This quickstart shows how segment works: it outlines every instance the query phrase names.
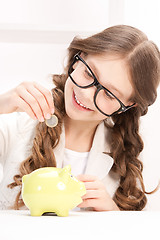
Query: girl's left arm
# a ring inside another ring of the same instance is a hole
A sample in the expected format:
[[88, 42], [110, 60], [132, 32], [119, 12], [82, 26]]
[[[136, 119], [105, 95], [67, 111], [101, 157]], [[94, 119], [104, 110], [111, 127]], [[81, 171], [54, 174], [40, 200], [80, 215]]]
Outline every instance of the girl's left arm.
[[120, 211], [120, 210], [116, 204], [110, 196], [107, 191], [105, 186], [96, 176], [86, 175], [78, 175], [77, 178], [79, 180], [83, 182], [84, 182], [86, 189], [86, 194], [83, 196], [82, 197], [83, 202], [77, 206], [81, 208], [86, 208], [91, 207], [93, 210], [98, 211]]

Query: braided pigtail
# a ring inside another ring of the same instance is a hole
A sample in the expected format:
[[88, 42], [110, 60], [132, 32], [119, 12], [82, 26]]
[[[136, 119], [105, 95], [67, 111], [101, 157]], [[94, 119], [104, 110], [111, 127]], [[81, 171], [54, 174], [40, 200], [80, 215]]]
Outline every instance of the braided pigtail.
[[55, 113], [58, 118], [58, 124], [56, 127], [52, 128], [48, 127], [45, 123], [46, 122], [41, 123], [41, 122], [37, 124], [36, 128], [35, 137], [33, 141], [32, 154], [25, 160], [21, 163], [19, 171], [19, 174], [14, 176], [14, 182], [8, 185], [11, 189], [12, 188], [16, 186], [20, 186], [20, 190], [16, 198], [15, 204], [14, 205], [14, 209], [20, 209], [18, 208], [24, 205], [24, 204], [21, 198], [20, 200], [21, 192], [22, 178], [25, 174], [29, 174], [30, 173], [36, 169], [43, 167], [50, 167], [48, 166], [56, 167], [56, 161], [55, 156], [53, 150], [58, 144], [60, 139], [60, 135], [62, 131], [62, 124], [65, 113], [64, 102], [64, 84], [66, 79], [66, 75], [54, 75], [54, 82], [56, 86], [52, 91], [54, 100], [55, 109]]
[[139, 134], [139, 119], [141, 115], [140, 111], [138, 107], [129, 110], [129, 111], [120, 114], [113, 117], [114, 126], [110, 129], [111, 137], [111, 141], [110, 145], [111, 147], [111, 151], [110, 155], [114, 158], [114, 164], [112, 170], [117, 173], [120, 177], [120, 183], [118, 188], [115, 193], [114, 199], [119, 208], [123, 210], [142, 210], [146, 204], [147, 200], [145, 194], [145, 187], [144, 187], [142, 174], [143, 166], [142, 162], [138, 158], [139, 154], [143, 149], [143, 142]]

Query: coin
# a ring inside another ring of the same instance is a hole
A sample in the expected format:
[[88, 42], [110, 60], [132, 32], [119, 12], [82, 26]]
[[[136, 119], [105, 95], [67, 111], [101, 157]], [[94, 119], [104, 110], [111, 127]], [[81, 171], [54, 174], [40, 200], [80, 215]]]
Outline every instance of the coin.
[[53, 116], [52, 114], [50, 119], [46, 119], [45, 122], [47, 126], [53, 128], [51, 127], [55, 127], [58, 123], [58, 119], [57, 116], [53, 114]]

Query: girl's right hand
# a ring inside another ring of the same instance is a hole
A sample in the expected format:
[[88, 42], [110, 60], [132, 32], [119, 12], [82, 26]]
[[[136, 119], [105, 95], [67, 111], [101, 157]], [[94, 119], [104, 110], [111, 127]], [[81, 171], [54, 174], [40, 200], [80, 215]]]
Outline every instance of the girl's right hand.
[[0, 96], [0, 113], [3, 114], [15, 112], [25, 112], [33, 119], [38, 119], [41, 123], [42, 121], [43, 123], [44, 119], [49, 119], [54, 112], [54, 106], [53, 99], [52, 95], [50, 91], [39, 84], [34, 82], [23, 82], [15, 88], [1, 95]]

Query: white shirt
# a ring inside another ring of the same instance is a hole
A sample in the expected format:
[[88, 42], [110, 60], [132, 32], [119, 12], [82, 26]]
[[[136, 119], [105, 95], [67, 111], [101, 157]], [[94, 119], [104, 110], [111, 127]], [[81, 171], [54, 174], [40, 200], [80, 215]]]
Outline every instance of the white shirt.
[[[71, 165], [71, 173], [75, 176], [82, 174], [84, 174], [86, 169], [87, 162], [89, 154], [89, 152], [78, 152], [65, 148], [64, 151], [64, 159], [62, 165], [64, 168], [67, 165]], [[72, 210], [75, 211], [80, 211], [80, 208], [78, 207], [76, 207]]]
[[67, 165], [71, 165], [71, 173], [75, 176], [82, 174], [86, 173], [85, 172], [86, 167], [89, 154], [89, 152], [78, 152], [65, 148], [64, 151], [64, 156], [63, 167]]

